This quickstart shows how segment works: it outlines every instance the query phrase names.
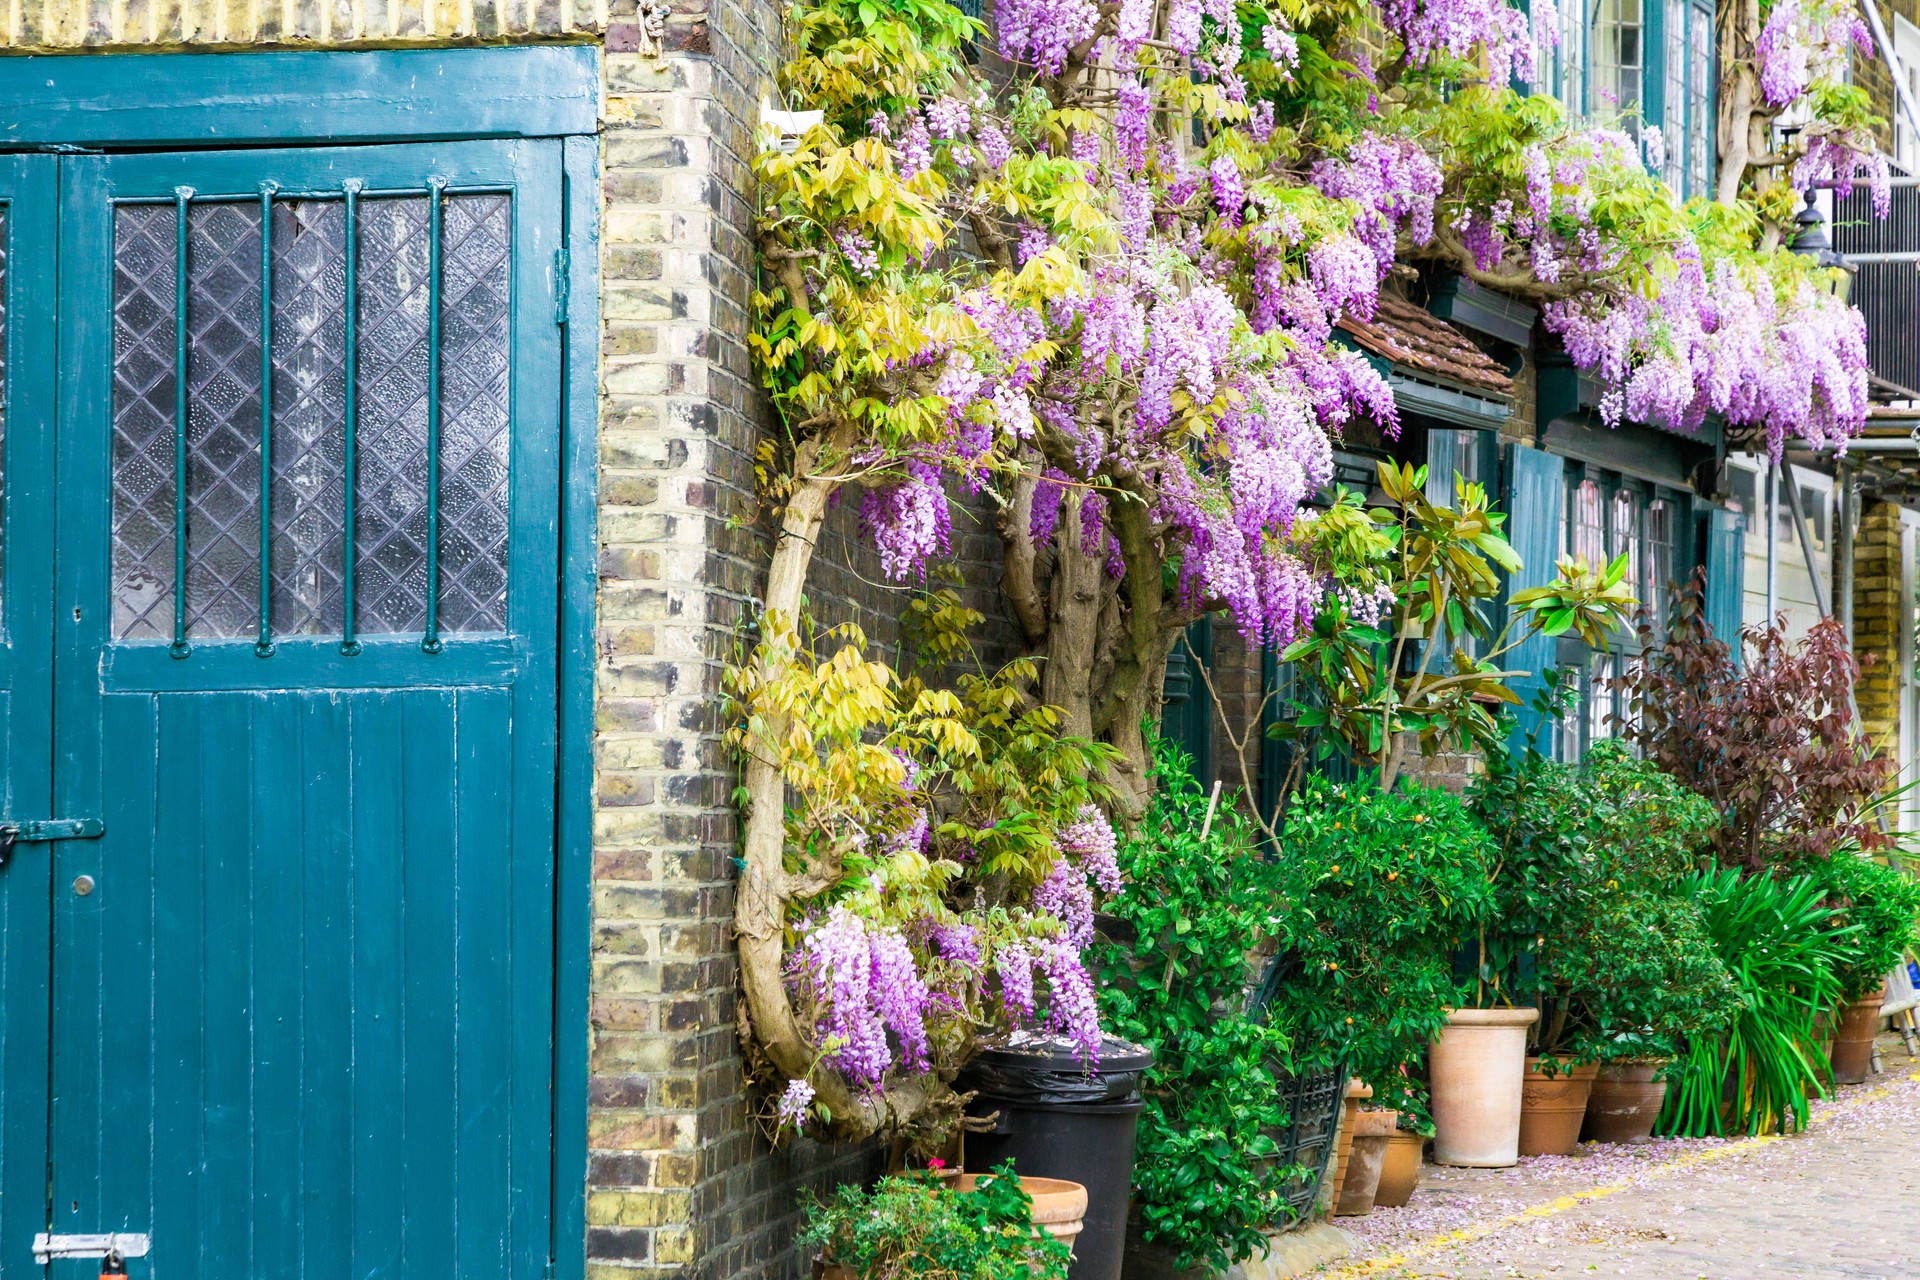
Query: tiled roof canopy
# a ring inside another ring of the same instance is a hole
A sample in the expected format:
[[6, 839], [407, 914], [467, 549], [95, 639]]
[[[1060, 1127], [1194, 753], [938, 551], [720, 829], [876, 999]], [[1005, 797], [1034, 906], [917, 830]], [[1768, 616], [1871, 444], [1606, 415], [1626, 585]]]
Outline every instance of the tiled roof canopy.
[[1348, 316], [1338, 326], [1365, 349], [1411, 371], [1460, 387], [1473, 393], [1506, 397], [1512, 394], [1512, 382], [1506, 371], [1458, 330], [1416, 305], [1391, 295], [1382, 295], [1372, 321]]
[[[20, 0], [0, 10], [0, 48], [27, 50], [74, 50], [82, 48], [279, 45], [398, 45], [460, 43], [601, 33], [608, 25], [610, 0]], [[634, 0], [611, 0], [631, 14]]]

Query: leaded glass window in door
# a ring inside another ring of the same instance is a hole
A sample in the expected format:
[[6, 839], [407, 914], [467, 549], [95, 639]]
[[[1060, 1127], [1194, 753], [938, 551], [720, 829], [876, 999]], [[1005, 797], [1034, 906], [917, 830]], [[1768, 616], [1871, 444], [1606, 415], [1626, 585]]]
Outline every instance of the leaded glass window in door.
[[496, 191], [321, 192], [284, 195], [271, 190], [243, 196], [179, 193], [171, 202], [119, 204], [114, 211], [113, 480], [113, 632], [121, 640], [170, 640], [181, 653], [195, 640], [251, 638], [266, 653], [277, 637], [418, 636], [432, 650], [441, 636], [504, 631], [507, 599], [511, 197]]

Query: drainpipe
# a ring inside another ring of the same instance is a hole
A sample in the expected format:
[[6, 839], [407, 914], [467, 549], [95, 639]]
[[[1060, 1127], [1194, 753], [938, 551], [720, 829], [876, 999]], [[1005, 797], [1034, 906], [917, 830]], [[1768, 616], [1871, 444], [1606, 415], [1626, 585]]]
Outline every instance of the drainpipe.
[[1803, 513], [1796, 483], [1789, 477], [1787, 488], [1790, 509], [1813, 590], [1817, 609], [1823, 619], [1831, 617], [1832, 613], [1829, 602], [1827, 585], [1818, 571], [1814, 549]]
[[1855, 510], [1857, 498], [1851, 464], [1842, 459], [1837, 467], [1838, 501], [1838, 527], [1836, 531], [1834, 572], [1838, 614], [1850, 651], [1854, 640], [1854, 596]]
[[1769, 458], [1767, 473], [1767, 497], [1766, 502], [1767, 526], [1765, 576], [1766, 626], [1773, 627], [1777, 608], [1777, 539], [1779, 490], [1778, 485], [1779, 463]]

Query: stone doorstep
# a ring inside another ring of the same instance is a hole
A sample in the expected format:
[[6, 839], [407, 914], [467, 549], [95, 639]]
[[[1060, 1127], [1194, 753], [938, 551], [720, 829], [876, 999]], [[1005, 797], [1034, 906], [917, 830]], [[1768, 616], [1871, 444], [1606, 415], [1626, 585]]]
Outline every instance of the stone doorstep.
[[1251, 1258], [1230, 1268], [1220, 1280], [1279, 1280], [1306, 1275], [1326, 1264], [1348, 1256], [1356, 1248], [1356, 1240], [1347, 1232], [1326, 1222], [1317, 1222], [1299, 1230], [1268, 1234], [1270, 1251], [1266, 1256]]

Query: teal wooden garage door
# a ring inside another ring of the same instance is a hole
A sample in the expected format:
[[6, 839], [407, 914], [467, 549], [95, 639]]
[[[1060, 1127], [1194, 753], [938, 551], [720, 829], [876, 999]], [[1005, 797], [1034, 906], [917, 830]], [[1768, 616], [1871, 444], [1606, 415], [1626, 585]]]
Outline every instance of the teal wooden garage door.
[[14, 170], [6, 240], [5, 588], [6, 819], [70, 821], [16, 847], [0, 878], [7, 1086], [0, 1104], [0, 1277], [96, 1275], [98, 1259], [60, 1256], [87, 1235], [123, 1235], [132, 1275], [191, 1280], [243, 1277], [539, 1277], [551, 1256], [556, 591], [560, 358], [553, 281], [561, 220], [559, 143], [508, 142], [22, 158]]

